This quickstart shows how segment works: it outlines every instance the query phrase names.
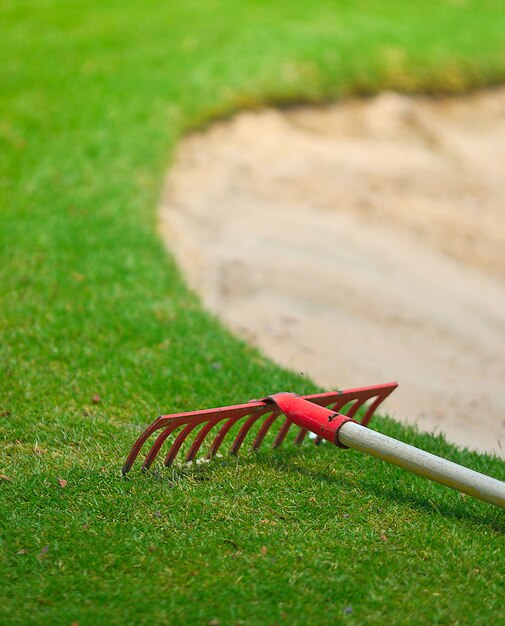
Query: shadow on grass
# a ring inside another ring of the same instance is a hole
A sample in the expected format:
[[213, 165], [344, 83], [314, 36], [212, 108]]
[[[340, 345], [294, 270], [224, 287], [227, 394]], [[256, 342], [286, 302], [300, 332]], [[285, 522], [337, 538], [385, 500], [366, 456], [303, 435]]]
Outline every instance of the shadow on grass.
[[[196, 465], [192, 463], [175, 465], [171, 468], [154, 467], [144, 475], [147, 480], [161, 482], [171, 488], [175, 488], [187, 479], [199, 482], [218, 480], [217, 473], [222, 470], [237, 465], [242, 468], [254, 465], [286, 474], [298, 474], [327, 484], [333, 494], [343, 489], [362, 489], [374, 495], [380, 500], [388, 500], [403, 508], [412, 508], [420, 512], [465, 522], [477, 526], [485, 525], [494, 531], [501, 533], [505, 532], [505, 525], [497, 508], [464, 495], [465, 501], [455, 502], [441, 494], [429, 494], [423, 491], [422, 485], [418, 492], [405, 492], [408, 480], [421, 481], [421, 485], [430, 483], [416, 476], [410, 475], [399, 468], [388, 466], [394, 472], [399, 472], [400, 482], [385, 482], [388, 477], [381, 471], [377, 471], [377, 463], [382, 471], [386, 466], [383, 462], [363, 456], [358, 471], [347, 463], [343, 464], [341, 473], [336, 475], [314, 467], [314, 450], [291, 447], [281, 451], [273, 450], [245, 453], [238, 457], [226, 456], [208, 463]], [[308, 454], [307, 465], [302, 467], [299, 462]], [[487, 510], [477, 510], [475, 506], [486, 506]], [[321, 458], [327, 463], [329, 457], [325, 455]], [[439, 485], [440, 489], [446, 490], [449, 488]], [[363, 472], [369, 472], [367, 476], [363, 478]], [[364, 459], [365, 469], [361, 464]], [[453, 497], [455, 492], [451, 490]]]

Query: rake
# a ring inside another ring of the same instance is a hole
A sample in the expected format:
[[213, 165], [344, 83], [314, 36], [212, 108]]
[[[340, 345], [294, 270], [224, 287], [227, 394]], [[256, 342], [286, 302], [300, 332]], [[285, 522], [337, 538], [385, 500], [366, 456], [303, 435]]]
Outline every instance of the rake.
[[341, 448], [353, 448], [417, 474], [487, 502], [505, 508], [505, 483], [434, 455], [367, 428], [375, 411], [397, 386], [396, 381], [374, 386], [302, 396], [285, 392], [243, 404], [176, 414], [160, 416], [145, 430], [135, 443], [122, 469], [123, 476], [130, 470], [145, 442], [157, 431], [161, 431], [150, 448], [141, 468], [148, 471], [167, 438], [174, 436], [164, 460], [164, 466], [171, 466], [188, 437], [192, 441], [185, 455], [185, 461], [190, 462], [196, 458], [206, 438], [217, 428], [206, 455], [207, 461], [215, 456], [227, 435], [235, 425], [241, 425], [230, 448], [231, 454], [237, 455], [247, 435], [259, 421], [259, 426], [252, 444], [254, 451], [259, 448], [272, 425], [282, 414], [284, 418], [272, 444], [274, 448], [280, 447], [293, 425], [299, 427], [293, 442], [299, 446], [310, 432], [316, 446], [324, 439]]

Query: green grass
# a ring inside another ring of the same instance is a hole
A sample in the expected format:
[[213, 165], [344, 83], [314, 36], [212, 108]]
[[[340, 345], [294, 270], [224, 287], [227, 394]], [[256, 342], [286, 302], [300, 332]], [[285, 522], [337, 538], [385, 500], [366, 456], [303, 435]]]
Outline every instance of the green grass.
[[[12, 482], [0, 479], [0, 624], [304, 624], [501, 623], [504, 579], [503, 512], [350, 451], [309, 447], [219, 459], [210, 465], [140, 474], [137, 467], [126, 481], [118, 472], [137, 431], [135, 424], [150, 422], [158, 413], [239, 402], [284, 388], [307, 393], [314, 384], [294, 373], [284, 371], [224, 331], [189, 292], [157, 236], [155, 207], [174, 145], [183, 132], [241, 108], [270, 103], [318, 102], [394, 88], [405, 91], [454, 92], [495, 84], [505, 79], [505, 5], [504, 1], [340, 2], [174, 0], [170, 2], [4, 1], [0, 6], [2, 26], [0, 80], [0, 469]], [[438, 438], [419, 434], [385, 418], [376, 422], [379, 429], [504, 479], [505, 464], [494, 458], [458, 450]]]

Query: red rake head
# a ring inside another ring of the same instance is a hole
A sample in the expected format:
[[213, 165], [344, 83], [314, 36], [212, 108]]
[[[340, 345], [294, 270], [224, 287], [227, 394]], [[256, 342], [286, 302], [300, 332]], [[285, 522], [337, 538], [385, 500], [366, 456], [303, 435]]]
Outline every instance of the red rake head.
[[[235, 437], [230, 450], [231, 454], [236, 455], [239, 451], [247, 434], [260, 418], [264, 418], [252, 444], [254, 451], [259, 448], [271, 426], [282, 413], [281, 408], [285, 403], [279, 400], [287, 398], [289, 394], [277, 394], [272, 397], [239, 405], [161, 416], [156, 419], [136, 441], [122, 469], [123, 476], [130, 470], [143, 445], [154, 432], [161, 430], [145, 458], [142, 469], [148, 470], [167, 438], [181, 427], [180, 431], [174, 438], [164, 461], [165, 466], [170, 466], [187, 438], [200, 427], [185, 457], [188, 462], [194, 460], [205, 439], [216, 425], [220, 424], [206, 455], [207, 460], [215, 456], [229, 431], [241, 420], [245, 420]], [[332, 413], [352, 419], [366, 402], [371, 401], [359, 423], [367, 425], [376, 409], [397, 386], [397, 382], [368, 387], [302, 396], [300, 398], [316, 405], [329, 408]], [[273, 447], [277, 448], [282, 444], [293, 422], [289, 417], [289, 412], [283, 409], [287, 415], [274, 440]], [[295, 444], [302, 444], [308, 429], [300, 428], [295, 438]], [[320, 443], [322, 436], [316, 436], [314, 443]]]

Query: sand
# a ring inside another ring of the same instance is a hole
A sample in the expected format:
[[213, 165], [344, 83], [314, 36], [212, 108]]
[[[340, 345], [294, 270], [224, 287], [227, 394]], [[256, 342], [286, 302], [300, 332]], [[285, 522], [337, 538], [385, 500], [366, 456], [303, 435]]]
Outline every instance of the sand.
[[392, 416], [429, 432], [442, 433], [457, 444], [503, 456], [505, 445], [505, 92], [504, 88], [456, 99], [411, 98], [387, 92], [370, 100], [353, 100], [329, 107], [247, 112], [186, 137], [179, 146], [169, 173], [160, 211], [161, 232], [191, 288], [198, 292], [205, 306], [220, 317], [226, 326], [282, 365], [304, 373], [325, 388], [352, 387], [395, 380], [401, 384], [384, 407]]

